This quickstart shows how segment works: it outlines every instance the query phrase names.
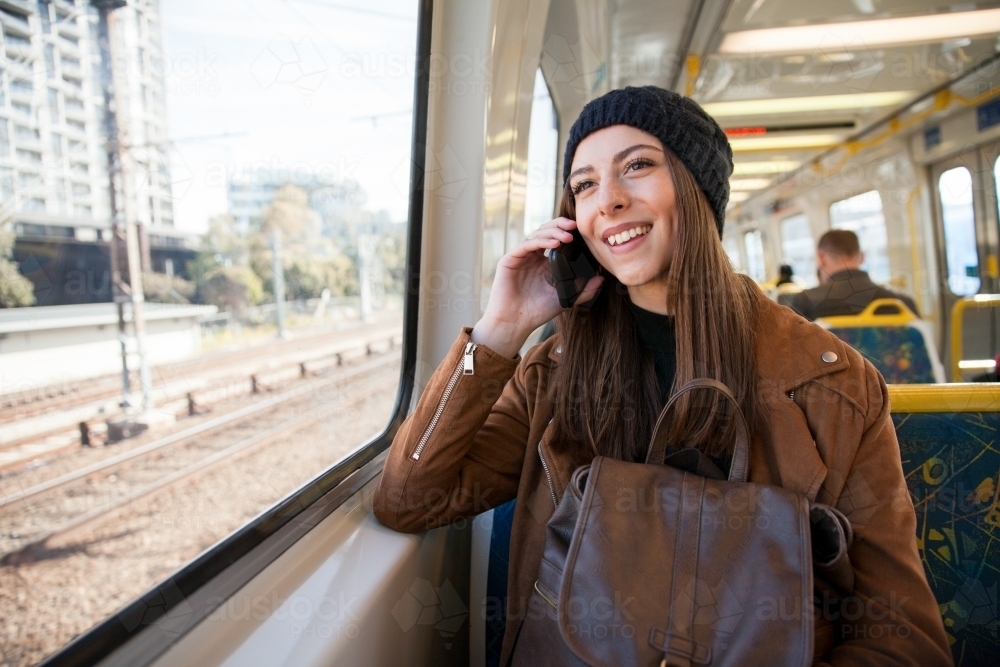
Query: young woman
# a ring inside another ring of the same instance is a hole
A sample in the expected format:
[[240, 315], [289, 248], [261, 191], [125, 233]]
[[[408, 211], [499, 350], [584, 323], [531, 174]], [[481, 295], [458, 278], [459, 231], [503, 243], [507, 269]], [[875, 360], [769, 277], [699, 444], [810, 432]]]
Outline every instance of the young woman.
[[[693, 101], [662, 89], [649, 87], [615, 90], [587, 105], [571, 130], [565, 156], [565, 188], [559, 218], [545, 224], [499, 261], [488, 307], [475, 328], [463, 330], [427, 386], [417, 406], [395, 438], [375, 498], [375, 516], [397, 531], [419, 532], [474, 515], [517, 497], [510, 546], [508, 617], [501, 664], [506, 663], [536, 578], [545, 540], [545, 526], [575, 469], [599, 455], [641, 462], [657, 416], [672, 389], [700, 376], [724, 382], [737, 396], [752, 432], [750, 481], [781, 486], [840, 509], [850, 519], [855, 535], [849, 554], [853, 570], [832, 588], [852, 592], [849, 600], [824, 597], [816, 608], [816, 664], [847, 665], [947, 665], [953, 663], [937, 605], [927, 584], [916, 546], [914, 510], [905, 484], [883, 379], [858, 353], [821, 328], [768, 300], [751, 280], [734, 272], [720, 244], [733, 156], [723, 130]], [[672, 442], [699, 448], [727, 470], [732, 439], [715, 398], [683, 402], [671, 424]], [[602, 268], [572, 309], [561, 310], [543, 252], [570, 241], [579, 232]], [[532, 331], [557, 316], [559, 332], [520, 359], [517, 353]]]

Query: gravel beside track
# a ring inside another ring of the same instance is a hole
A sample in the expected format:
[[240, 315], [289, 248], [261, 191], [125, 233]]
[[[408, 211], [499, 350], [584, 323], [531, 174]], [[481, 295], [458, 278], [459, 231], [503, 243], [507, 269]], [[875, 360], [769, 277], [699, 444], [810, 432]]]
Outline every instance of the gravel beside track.
[[[276, 409], [274, 414], [256, 421], [242, 433], [230, 433], [231, 441], [289, 418], [290, 410], [306, 411], [322, 404], [335, 406], [327, 416], [303, 430], [279, 436], [264, 447], [134, 502], [111, 520], [77, 534], [66, 543], [34, 554], [33, 561], [0, 567], [0, 665], [23, 666], [35, 664], [137, 596], [374, 435], [384, 427], [395, 397], [398, 368], [393, 365], [328, 392], [310, 395], [305, 403]], [[44, 475], [18, 480], [22, 488], [55, 474], [47, 470]], [[114, 495], [115, 480], [107, 478], [100, 496]], [[179, 454], [171, 447], [171, 456], [204, 457], [204, 449], [199, 453]], [[26, 516], [46, 520], [43, 506]], [[80, 493], [81, 503], [94, 503], [90, 494]], [[138, 470], [134, 474], [155, 478], [158, 473]], [[186, 427], [211, 416], [183, 420]], [[351, 401], [352, 388], [367, 397]], [[75, 501], [64, 498], [56, 504]]]

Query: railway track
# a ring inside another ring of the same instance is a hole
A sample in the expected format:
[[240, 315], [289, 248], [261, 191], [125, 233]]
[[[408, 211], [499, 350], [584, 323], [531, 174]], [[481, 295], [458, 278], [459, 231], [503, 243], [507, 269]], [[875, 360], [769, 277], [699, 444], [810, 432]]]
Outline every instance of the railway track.
[[[75, 408], [99, 401], [105, 401], [119, 398], [121, 394], [121, 375], [113, 375], [75, 381], [15, 393], [0, 397], [0, 426], [24, 419], [43, 416], [50, 413]], [[161, 391], [168, 383], [197, 374], [224, 374], [227, 369], [247, 369], [247, 353], [261, 346], [252, 346], [245, 349], [231, 350], [205, 355], [192, 359], [156, 366], [151, 369], [154, 380], [153, 392]], [[325, 350], [337, 349], [336, 339], [352, 337], [389, 328], [381, 324], [318, 333], [289, 341], [273, 341], [268, 343], [268, 363], [254, 365], [259, 372], [290, 357], [304, 357], [322, 355]], [[138, 375], [133, 376], [134, 387], [138, 385]]]
[[[265, 361], [255, 363], [247, 358], [248, 351], [243, 351], [241, 359], [227, 361], [225, 365], [200, 369], [189, 369], [178, 379], [159, 389], [157, 405], [159, 411], [177, 416], [195, 414], [218, 402], [243, 394], [257, 394], [276, 384], [281, 384], [340, 364], [352, 355], [371, 354], [373, 350], [387, 347], [391, 349], [400, 336], [395, 326], [376, 325], [352, 331], [350, 335], [331, 340], [327, 336], [322, 344], [275, 355], [269, 353]], [[67, 451], [77, 444], [91, 444], [92, 428], [100, 433], [108, 420], [124, 412], [120, 407], [100, 402], [77, 408], [65, 408], [49, 415], [0, 426], [0, 470], [13, 468]]]
[[25, 564], [126, 512], [137, 502], [203, 474], [222, 464], [253, 453], [289, 435], [309, 428], [330, 414], [396, 384], [399, 353], [390, 353], [251, 405], [211, 419], [198, 425], [158, 439], [132, 450], [8, 495], [2, 499], [4, 510], [2, 515], [5, 546], [0, 561], [4, 565]]

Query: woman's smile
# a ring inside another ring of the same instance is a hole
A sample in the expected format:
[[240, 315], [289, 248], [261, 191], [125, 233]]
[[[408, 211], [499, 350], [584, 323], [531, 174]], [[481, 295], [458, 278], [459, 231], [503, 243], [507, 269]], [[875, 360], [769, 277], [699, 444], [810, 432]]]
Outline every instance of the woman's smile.
[[602, 237], [613, 254], [620, 254], [628, 252], [640, 246], [653, 226], [648, 223], [639, 222], [637, 223], [627, 223], [619, 224], [609, 228], [603, 232]]

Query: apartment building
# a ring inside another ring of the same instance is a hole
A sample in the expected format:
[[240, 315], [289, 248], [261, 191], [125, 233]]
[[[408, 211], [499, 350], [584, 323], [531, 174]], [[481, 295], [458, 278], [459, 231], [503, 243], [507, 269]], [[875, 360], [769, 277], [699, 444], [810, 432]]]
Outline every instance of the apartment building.
[[[109, 180], [106, 153], [101, 56], [98, 45], [98, 14], [88, 0], [0, 0], [0, 213], [13, 219], [18, 242], [14, 255], [31, 254], [32, 268], [50, 265], [43, 278], [51, 283], [58, 282], [61, 264], [80, 264], [79, 257], [105, 256], [100, 250], [110, 238]], [[174, 231], [165, 94], [162, 34], [158, 0], [130, 0], [116, 12], [113, 25], [117, 47], [116, 92], [124, 103], [118, 116], [127, 135], [135, 216], [142, 229], [144, 258], [153, 270], [163, 271], [164, 260], [156, 261], [157, 247], [178, 249], [190, 245], [188, 235]], [[80, 248], [95, 243], [99, 248]]]

